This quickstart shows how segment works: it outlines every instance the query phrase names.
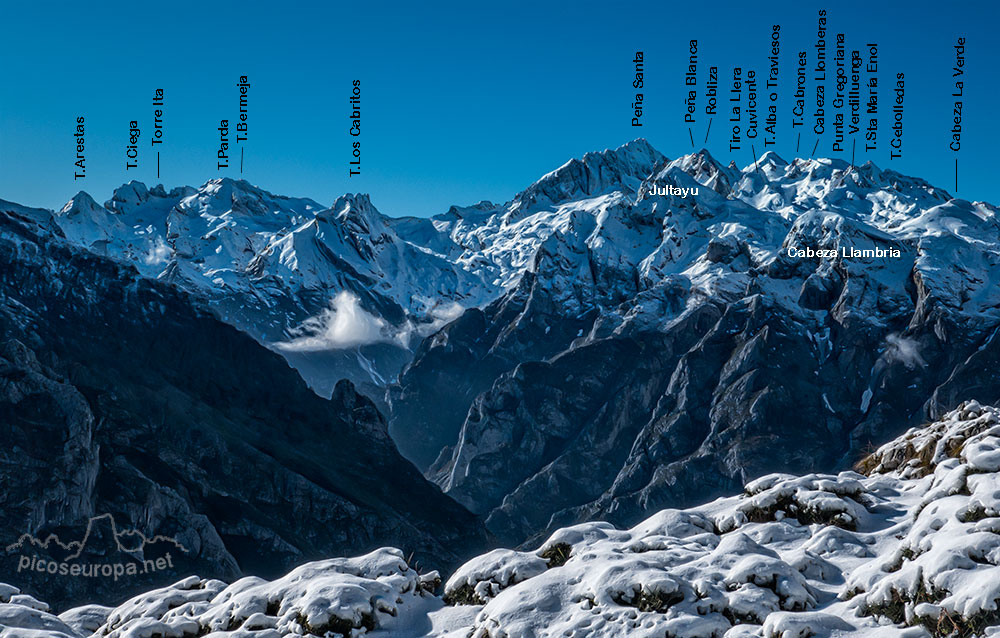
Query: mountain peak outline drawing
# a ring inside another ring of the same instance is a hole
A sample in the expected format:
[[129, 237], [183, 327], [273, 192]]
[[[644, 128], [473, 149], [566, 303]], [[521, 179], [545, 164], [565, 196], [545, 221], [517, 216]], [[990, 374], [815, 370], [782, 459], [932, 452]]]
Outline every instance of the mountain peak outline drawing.
[[117, 550], [135, 558], [146, 546], [158, 543], [169, 543], [186, 554], [189, 550], [175, 538], [164, 535], [156, 535], [150, 538], [137, 529], [119, 529], [113, 515], [108, 513], [89, 518], [83, 538], [78, 541], [62, 542], [55, 533], [51, 533], [43, 540], [28, 533], [22, 534], [17, 541], [5, 547], [8, 553], [23, 549], [27, 546], [38, 550], [49, 551], [53, 545], [69, 553], [63, 560], [74, 560], [82, 554], [98, 528], [99, 522], [109, 526], [110, 536]]

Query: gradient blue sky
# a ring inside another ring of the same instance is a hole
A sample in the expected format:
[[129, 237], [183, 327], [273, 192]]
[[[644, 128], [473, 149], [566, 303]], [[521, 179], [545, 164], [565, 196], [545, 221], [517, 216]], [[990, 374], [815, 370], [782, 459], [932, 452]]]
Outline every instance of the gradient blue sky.
[[[734, 64], [765, 71], [772, 22], [782, 24], [781, 80], [786, 97], [794, 72], [795, 51], [809, 49], [811, 64], [818, 7], [829, 10], [829, 35], [844, 30], [849, 50], [875, 38], [881, 53], [883, 137], [878, 153], [856, 158], [925, 178], [953, 192], [955, 154], [947, 150], [954, 40], [967, 37], [966, 101], [958, 196], [1000, 203], [995, 185], [1000, 47], [996, 33], [1000, 11], [996, 2], [965, 2], [960, 7], [937, 2], [712, 2], [623, 4], [608, 2], [438, 3], [168, 2], [3, 2], [0, 77], [0, 199], [56, 208], [81, 189], [103, 202], [115, 187], [130, 179], [170, 186], [201, 183], [219, 175], [239, 176], [238, 165], [221, 174], [215, 166], [219, 119], [237, 114], [239, 74], [250, 77], [250, 134], [243, 177], [276, 193], [311, 197], [327, 205], [342, 192], [368, 192], [383, 213], [429, 215], [485, 198], [500, 202], [570, 158], [643, 136], [670, 158], [693, 150], [682, 119], [683, 77], [689, 38], [699, 39], [701, 72], [716, 63], [724, 80]], [[888, 81], [899, 69], [906, 73], [905, 151], [903, 160], [888, 160]], [[354, 78], [362, 82], [362, 176], [350, 178], [349, 94]], [[639, 48], [646, 54], [646, 114], [642, 129], [630, 127], [632, 56]], [[160, 181], [148, 145], [153, 89], [166, 89], [166, 141], [162, 147]], [[88, 178], [73, 182], [74, 125], [77, 114], [87, 116]], [[130, 119], [139, 119], [144, 137], [142, 167], [125, 172], [124, 155]], [[730, 156], [718, 118], [706, 146], [719, 160], [752, 163], [750, 148]], [[779, 153], [788, 160], [796, 154], [786, 99], [781, 99]], [[700, 148], [707, 122], [701, 114], [693, 132]], [[804, 135], [801, 156], [810, 152], [815, 138]], [[825, 142], [816, 155], [832, 155]]]

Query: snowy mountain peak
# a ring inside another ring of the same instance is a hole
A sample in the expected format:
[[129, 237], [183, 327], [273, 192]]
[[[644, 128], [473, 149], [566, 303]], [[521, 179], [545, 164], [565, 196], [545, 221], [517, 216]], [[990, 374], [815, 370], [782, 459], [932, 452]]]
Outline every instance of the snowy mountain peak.
[[221, 177], [207, 180], [202, 187], [203, 190], [222, 189], [235, 189], [247, 191], [259, 190], [244, 178]]
[[631, 170], [640, 172], [644, 171], [646, 166], [650, 166], [667, 159], [644, 138], [638, 138], [613, 149], [607, 149], [603, 151], [594, 151], [586, 153], [583, 157], [583, 162], [588, 163], [600, 160], [632, 167]]
[[662, 168], [656, 176], [657, 179], [671, 168], [677, 168], [691, 176], [698, 183], [720, 194], [728, 194], [731, 190], [732, 184], [738, 177], [738, 172], [724, 166], [714, 158], [708, 150], [704, 148], [697, 152], [679, 157]]
[[[121, 212], [131, 209], [144, 203], [150, 197], [150, 191], [144, 183], [134, 180], [132, 180], [114, 190], [111, 199], [105, 202], [104, 206], [110, 210]], [[162, 185], [159, 190], [163, 190]]]
[[192, 209], [197, 208], [205, 212], [231, 210], [235, 212], [245, 212], [251, 214], [265, 214], [267, 210], [262, 201], [264, 195], [271, 195], [264, 191], [260, 191], [244, 180], [236, 180], [229, 178], [221, 178], [208, 181], [195, 193], [185, 199], [183, 208]]
[[103, 209], [86, 191], [80, 191], [70, 199], [57, 213], [61, 216], [72, 216], [89, 213]]
[[86, 192], [80, 191], [55, 213], [56, 220], [66, 237], [101, 254], [116, 252], [111, 247], [129, 232], [115, 214], [99, 204]]
[[470, 206], [464, 206], [452, 205], [446, 213], [436, 217], [463, 219], [467, 217], [478, 217], [485, 213], [492, 213], [499, 209], [499, 205], [487, 200], [483, 200]]
[[373, 205], [368, 194], [358, 193], [352, 194], [348, 193], [337, 198], [329, 209], [317, 213], [317, 220], [333, 223], [349, 235], [357, 238], [353, 242], [374, 243], [382, 243], [386, 234], [390, 232], [386, 225], [384, 216]]
[[[608, 325], [648, 326], [662, 320], [664, 310], [690, 298], [740, 298], [749, 287], [759, 285], [762, 272], [808, 271], [808, 264], [777, 259], [787, 246], [907, 245], [898, 262], [869, 269], [890, 290], [905, 290], [913, 267], [951, 303], [972, 313], [987, 312], [995, 296], [974, 291], [976, 280], [990, 281], [994, 267], [989, 257], [976, 257], [977, 269], [964, 274], [948, 263], [969, 263], [980, 246], [1000, 246], [993, 208], [945, 206], [951, 196], [925, 182], [868, 164], [854, 167], [839, 159], [796, 159], [789, 163], [769, 151], [744, 170], [722, 164], [706, 148], [670, 161], [642, 138], [613, 149], [587, 153], [542, 176], [504, 205], [482, 202], [428, 218], [395, 218], [382, 215], [365, 193], [344, 194], [327, 207], [308, 199], [277, 196], [244, 180], [221, 178], [169, 191], [132, 181], [118, 188], [104, 208], [82, 193], [61, 210], [58, 222], [67, 237], [95, 251], [131, 262], [145, 275], [179, 282], [223, 306], [227, 320], [267, 343], [285, 342], [308, 320], [330, 318], [330, 302], [344, 292], [357, 296], [358, 307], [400, 334], [409, 334], [412, 325], [437, 324], [440, 308], [484, 308], [516, 288], [530, 270], [563, 312], [581, 316], [596, 309]], [[815, 306], [841, 284], [821, 266], [819, 275], [788, 296]], [[644, 306], [632, 312], [622, 302], [641, 294]], [[372, 375], [382, 385], [391, 382], [391, 371]], [[915, 264], [916, 244], [924, 251]]]
[[178, 205], [179, 210], [188, 214], [205, 215], [216, 217], [224, 215], [237, 216], [282, 218], [286, 223], [297, 223], [307, 215], [311, 216], [324, 207], [309, 198], [292, 198], [273, 194], [244, 180], [225, 177], [210, 180], [195, 191], [182, 199]]
[[104, 207], [115, 213], [122, 214], [129, 214], [135, 212], [139, 208], [158, 200], [158, 207], [171, 207], [184, 198], [192, 195], [198, 190], [189, 186], [175, 187], [168, 192], [161, 183], [150, 188], [140, 181], [132, 180], [114, 190], [111, 198], [104, 203]]
[[608, 191], [622, 189], [635, 194], [643, 180], [651, 174], [655, 167], [667, 160], [644, 139], [640, 138], [614, 149], [586, 153], [581, 159], [572, 159], [557, 169], [547, 174], [516, 196], [509, 207], [508, 222], [513, 222], [539, 207], [557, 204], [575, 199], [594, 196]]
[[695, 167], [708, 165], [720, 169], [724, 167], [711, 153], [707, 148], [702, 148], [696, 152], [688, 154], [682, 155], [670, 162], [671, 165], [677, 166], [685, 170]]
[[370, 219], [381, 215], [373, 205], [369, 195], [365, 193], [346, 193], [336, 199], [329, 209], [338, 220], [345, 221], [353, 218], [358, 219]]
[[765, 151], [760, 157], [757, 162], [758, 166], [763, 166], [769, 164], [780, 167], [788, 165], [789, 164], [774, 151]]

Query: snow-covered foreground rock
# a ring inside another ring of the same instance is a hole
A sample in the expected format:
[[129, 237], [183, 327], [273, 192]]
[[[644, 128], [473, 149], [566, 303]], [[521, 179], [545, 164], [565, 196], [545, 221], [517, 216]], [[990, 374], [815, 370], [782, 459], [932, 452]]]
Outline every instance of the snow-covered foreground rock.
[[560, 529], [535, 551], [496, 550], [465, 563], [441, 588], [436, 571], [420, 574], [395, 549], [382, 549], [361, 557], [311, 562], [272, 582], [249, 577], [230, 584], [193, 577], [134, 598], [115, 609], [91, 606], [54, 615], [32, 597], [0, 585], [0, 637], [39, 638], [102, 636], [129, 638], [337, 636], [525, 638], [588, 636], [669, 637], [945, 636], [1000, 635], [1000, 410], [968, 401], [936, 423], [912, 430], [868, 456], [856, 469], [836, 475], [769, 475], [747, 484], [744, 493], [685, 510], [663, 510], [627, 531], [597, 521]]

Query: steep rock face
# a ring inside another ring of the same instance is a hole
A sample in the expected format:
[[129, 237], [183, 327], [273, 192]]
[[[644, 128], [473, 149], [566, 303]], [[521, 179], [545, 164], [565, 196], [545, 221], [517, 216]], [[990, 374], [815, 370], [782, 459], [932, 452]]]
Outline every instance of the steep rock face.
[[53, 515], [57, 519], [93, 508], [92, 498], [99, 470], [99, 447], [94, 439], [94, 417], [84, 397], [70, 384], [40, 364], [32, 351], [18, 341], [10, 340], [4, 343], [0, 355], [0, 422], [6, 444], [0, 454], [4, 468], [24, 468], [28, 471], [5, 472], [2, 508], [8, 521], [25, 520], [28, 530], [40, 527]]
[[[459, 436], [460, 446], [435, 478], [447, 492], [474, 511], [490, 516], [486, 524], [502, 539], [513, 544], [546, 527], [562, 510], [597, 499], [627, 459], [639, 431], [665, 390], [677, 358], [691, 346], [699, 323], [714, 322], [718, 312], [709, 305], [686, 317], [690, 329], [672, 335], [639, 339], [628, 337], [601, 340], [560, 354], [549, 361], [521, 364], [476, 399]], [[544, 501], [544, 508], [533, 505]]]
[[496, 379], [513, 369], [518, 363], [556, 355], [578, 337], [590, 317], [566, 317], [558, 313], [547, 297], [534, 294], [532, 273], [527, 273], [511, 293], [483, 309], [468, 310], [433, 336], [424, 340], [415, 353], [414, 360], [403, 369], [399, 383], [390, 388], [389, 399], [394, 415], [389, 432], [417, 465], [426, 468], [436, 460], [445, 461], [472, 403], [476, 397], [490, 388]]
[[[91, 580], [17, 571], [17, 552], [3, 554], [9, 579], [62, 605], [99, 595], [110, 601], [152, 584], [162, 584], [192, 571], [230, 578], [246, 572], [271, 576], [307, 559], [394, 543], [419, 556], [458, 558], [486, 541], [483, 529], [473, 516], [443, 495], [398, 454], [378, 410], [346, 382], [338, 383], [329, 401], [314, 395], [282, 359], [203, 310], [173, 287], [143, 278], [132, 267], [85, 252], [44, 230], [44, 222], [0, 211], [0, 426], [13, 446], [3, 450], [0, 546], [16, 545], [23, 536], [80, 541], [89, 525], [95, 532], [79, 560], [104, 561], [114, 554], [115, 531], [136, 530], [148, 537], [171, 538], [176, 568], [133, 579]], [[41, 555], [61, 558], [52, 544]]]

